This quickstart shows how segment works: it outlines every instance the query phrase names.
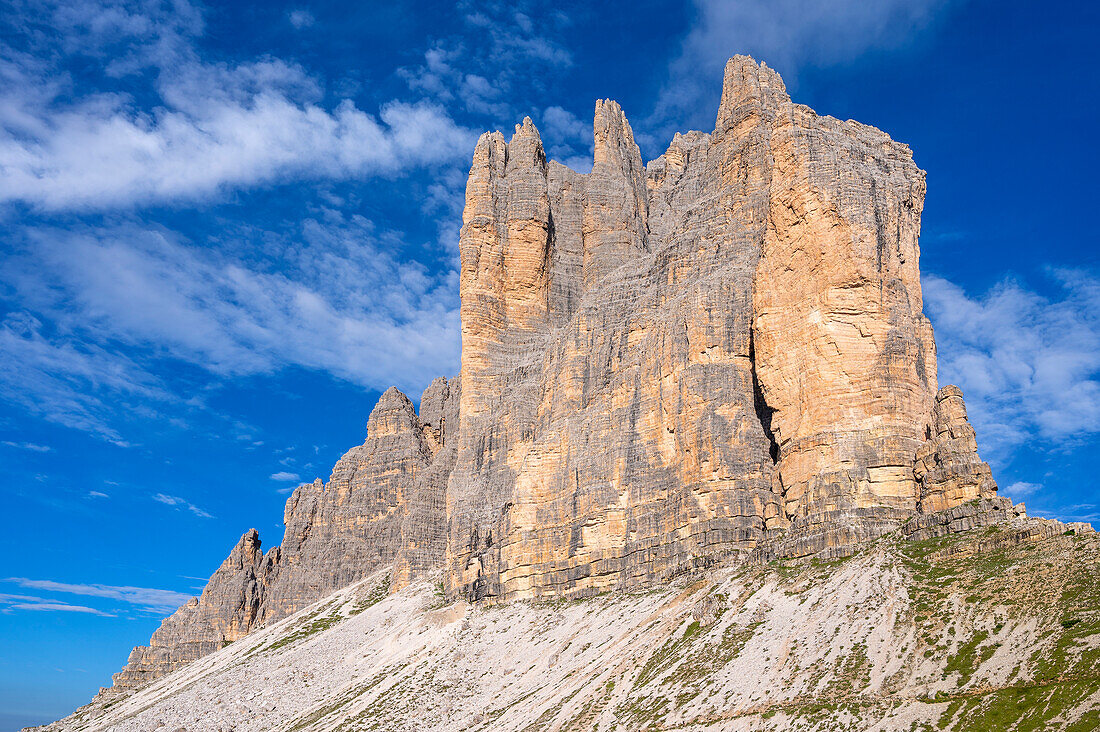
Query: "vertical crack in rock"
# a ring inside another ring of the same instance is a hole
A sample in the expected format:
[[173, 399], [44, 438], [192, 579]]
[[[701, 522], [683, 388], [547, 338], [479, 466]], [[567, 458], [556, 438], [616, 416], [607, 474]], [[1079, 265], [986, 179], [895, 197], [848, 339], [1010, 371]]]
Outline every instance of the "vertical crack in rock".
[[757, 416], [769, 445], [769, 455], [774, 465], [779, 463], [780, 449], [771, 428], [772, 417], [775, 410], [768, 406], [760, 387], [756, 369], [756, 362], [755, 351], [752, 337], [750, 332], [749, 360], [751, 361], [754, 406]]

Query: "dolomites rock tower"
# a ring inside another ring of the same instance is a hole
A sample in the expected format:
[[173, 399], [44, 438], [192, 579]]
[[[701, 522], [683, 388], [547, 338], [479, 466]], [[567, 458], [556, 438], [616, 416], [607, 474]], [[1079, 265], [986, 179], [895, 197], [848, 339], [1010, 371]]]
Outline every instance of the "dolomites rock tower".
[[918, 238], [926, 182], [908, 147], [865, 125], [821, 116], [791, 101], [777, 73], [740, 55], [729, 61], [714, 131], [677, 134], [664, 154], [645, 165], [620, 105], [605, 99], [595, 104], [593, 172], [584, 175], [547, 159], [535, 124], [525, 118], [508, 141], [500, 132], [483, 134], [474, 151], [461, 236], [462, 374], [429, 385], [417, 411], [395, 388], [385, 392], [369, 418], [367, 440], [341, 458], [328, 481], [299, 486], [287, 503], [284, 543], [262, 555], [255, 532], [247, 533], [199, 598], [172, 615], [115, 679], [117, 688], [136, 687], [390, 564], [394, 588], [441, 571], [446, 595], [472, 600], [585, 595], [611, 588], [651, 585], [722, 562], [783, 556], [842, 556], [918, 514], [941, 511], [997, 492], [988, 467], [980, 460], [958, 388], [938, 387], [932, 328], [922, 312]]

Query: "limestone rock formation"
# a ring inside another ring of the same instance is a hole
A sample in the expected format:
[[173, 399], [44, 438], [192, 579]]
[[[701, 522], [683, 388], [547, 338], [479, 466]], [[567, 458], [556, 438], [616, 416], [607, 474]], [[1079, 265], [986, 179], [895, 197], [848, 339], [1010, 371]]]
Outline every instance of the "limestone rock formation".
[[458, 377], [448, 380], [444, 378], [436, 378], [424, 392], [421, 399], [419, 416], [425, 441], [434, 454], [429, 464], [418, 472], [407, 498], [394, 565], [392, 584], [395, 589], [405, 586], [439, 566], [446, 549], [447, 505], [446, 490], [448, 478], [454, 467], [457, 454], [458, 405], [461, 388]]
[[702, 577], [683, 577], [645, 592], [616, 592], [569, 603], [510, 602], [497, 607], [459, 601], [441, 604], [431, 582], [422, 580], [384, 598], [377, 592], [384, 570], [122, 699], [101, 700], [38, 732], [273, 731], [385, 730], [389, 732], [517, 732], [521, 730], [771, 732], [801, 730], [990, 732], [994, 730], [1094, 731], [1100, 716], [1100, 539], [1095, 533], [1054, 533], [1034, 519], [1018, 518], [999, 526], [922, 543], [880, 537], [849, 560], [825, 563], [802, 560], [717, 568]]
[[189, 601], [162, 623], [147, 646], [135, 647], [125, 668], [114, 676], [114, 686], [103, 691], [109, 695], [136, 688], [227, 645], [257, 628], [289, 616], [317, 600], [382, 568], [396, 563], [394, 581], [402, 585], [443, 556], [445, 535], [445, 478], [454, 462], [453, 434], [457, 424], [458, 381], [437, 378], [421, 397], [421, 421], [408, 398], [393, 387], [384, 393], [370, 414], [365, 443], [348, 451], [336, 464], [327, 483], [318, 480], [298, 487], [286, 503], [283, 543], [261, 555], [259, 534], [253, 529], [246, 533], [208, 583], [200, 597]]
[[254, 528], [243, 535], [224, 562], [210, 578], [200, 597], [191, 599], [172, 615], [165, 619], [152, 636], [148, 646], [137, 646], [132, 650], [126, 667], [113, 676], [115, 691], [139, 688], [159, 677], [223, 647], [247, 634], [253, 627], [259, 614], [263, 588], [263, 559], [260, 540]]
[[547, 159], [539, 132], [528, 117], [507, 140], [500, 132], [484, 133], [474, 150], [460, 240], [461, 377], [433, 381], [421, 398], [419, 415], [396, 388], [385, 392], [369, 418], [367, 440], [340, 459], [329, 480], [299, 486], [286, 505], [284, 541], [265, 555], [239, 546], [202, 597], [167, 620], [147, 649], [137, 649], [119, 684], [137, 685], [388, 566], [394, 591], [440, 570], [447, 597], [470, 600], [591, 595], [610, 588], [651, 586], [735, 560], [806, 556], [841, 557], [909, 521], [903, 534], [926, 538], [1023, 515], [997, 494], [956, 386], [939, 389], [932, 329], [922, 310], [918, 240], [926, 180], [907, 146], [868, 126], [823, 116], [792, 102], [778, 74], [740, 55], [728, 61], [714, 131], [677, 134], [665, 152], [645, 166], [623, 109], [608, 99], [594, 106], [594, 168], [584, 175]]
[[936, 396], [931, 429], [928, 438], [917, 453], [914, 475], [920, 484], [919, 506], [922, 512], [931, 513], [982, 497], [988, 498], [995, 494], [997, 487], [989, 467], [978, 455], [975, 431], [969, 422], [961, 390], [957, 386], [949, 385], [940, 389]]
[[912, 463], [931, 425], [937, 370], [931, 328], [922, 311], [917, 242], [925, 181], [908, 148], [875, 129], [818, 115], [790, 100], [777, 73], [743, 56], [729, 61], [715, 131], [676, 136], [666, 153], [643, 170], [629, 123], [613, 101], [596, 103], [593, 172], [582, 176], [546, 161], [537, 131], [526, 119], [508, 143], [499, 133], [483, 135], [474, 154], [461, 239], [462, 378], [458, 464], [450, 479], [449, 588], [469, 598], [586, 592], [658, 581], [754, 549], [771, 536], [781, 555], [844, 554], [855, 544], [895, 527], [917, 509], [920, 494]]
[[396, 559], [400, 545], [401, 531], [408, 508], [408, 496], [419, 473], [429, 465], [434, 451], [409, 399], [393, 387], [384, 393], [369, 417], [366, 442], [346, 453], [335, 466], [328, 482], [299, 485], [287, 502], [284, 522], [287, 526], [264, 601], [264, 618], [270, 620], [287, 616], [335, 590], [352, 583]]

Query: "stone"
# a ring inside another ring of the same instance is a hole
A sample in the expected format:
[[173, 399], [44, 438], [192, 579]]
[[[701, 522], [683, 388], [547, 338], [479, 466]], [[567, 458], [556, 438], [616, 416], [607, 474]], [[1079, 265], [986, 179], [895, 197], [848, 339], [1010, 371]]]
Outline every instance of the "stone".
[[957, 386], [949, 385], [938, 390], [933, 411], [933, 422], [925, 442], [917, 453], [913, 474], [920, 485], [919, 508], [922, 513], [932, 513], [979, 498], [993, 496], [997, 489], [989, 466], [978, 455], [975, 431], [969, 422], [961, 390]]
[[255, 629], [287, 617], [337, 589], [357, 581], [387, 565], [395, 564], [394, 585], [400, 587], [443, 558], [446, 520], [445, 481], [454, 461], [459, 383], [437, 378], [421, 398], [422, 422], [409, 399], [394, 387], [384, 393], [370, 414], [365, 443], [349, 450], [334, 466], [329, 480], [300, 485], [287, 500], [284, 519], [286, 528], [282, 544], [262, 555], [257, 530], [247, 532], [209, 581], [201, 596], [189, 601], [162, 623], [147, 646], [135, 647], [125, 668], [114, 676], [114, 686], [103, 691], [109, 695], [136, 688], [227, 645]]
[[408, 497], [420, 472], [429, 466], [434, 452], [409, 398], [393, 387], [384, 393], [370, 415], [365, 443], [348, 451], [335, 465], [328, 482], [299, 485], [286, 504], [284, 537], [273, 562], [263, 609], [265, 620], [269, 622], [288, 615], [394, 561], [401, 544], [401, 531], [408, 508]]
[[[428, 576], [440, 577], [447, 598], [479, 601], [591, 595], [614, 589], [658, 586], [722, 564], [806, 556], [843, 557], [890, 531], [917, 540], [1009, 521], [1029, 536], [1050, 535], [1061, 527], [1034, 521], [998, 494], [956, 386], [939, 388], [932, 328], [923, 313], [918, 242], [926, 179], [908, 148], [873, 127], [820, 115], [791, 100], [778, 73], [741, 55], [728, 62], [713, 131], [676, 134], [664, 154], [644, 165], [630, 124], [619, 103], [599, 99], [593, 112], [593, 171], [583, 175], [547, 158], [539, 131], [528, 117], [510, 135], [485, 132], [474, 149], [460, 237], [461, 375], [433, 381], [421, 395], [419, 414], [397, 389], [385, 391], [369, 417], [366, 441], [340, 458], [328, 481], [299, 485], [286, 504], [284, 542], [261, 557], [258, 541], [239, 546], [199, 599], [179, 609], [120, 675], [123, 684], [138, 685], [376, 572], [387, 571], [394, 592]], [[719, 610], [701, 606], [698, 617], [709, 621]]]
[[113, 676], [113, 692], [139, 688], [151, 681], [242, 638], [252, 630], [259, 616], [263, 587], [261, 543], [256, 529], [251, 529], [243, 535], [226, 559], [211, 577], [200, 596], [190, 600], [165, 620], [153, 634], [148, 646], [136, 646], [131, 653], [125, 668]]
[[426, 440], [434, 454], [429, 464], [418, 473], [407, 500], [392, 576], [392, 590], [400, 589], [440, 566], [446, 551], [447, 525], [447, 481], [454, 467], [457, 454], [458, 406], [461, 390], [461, 383], [458, 377], [449, 380], [439, 377], [430, 384], [421, 396], [419, 416]]
[[449, 483], [448, 591], [471, 599], [593, 593], [612, 587], [652, 584], [762, 548], [781, 556], [844, 556], [860, 543], [895, 528], [917, 510], [920, 494], [912, 463], [932, 423], [937, 368], [931, 326], [922, 311], [917, 242], [925, 179], [908, 149], [874, 128], [821, 116], [791, 101], [778, 74], [744, 56], [729, 62], [714, 132], [677, 135], [666, 153], [643, 169], [630, 126], [618, 105], [601, 99], [594, 112], [594, 171], [584, 176], [546, 162], [537, 131], [526, 119], [509, 142], [496, 132], [482, 137], [471, 170], [460, 246], [463, 344], [459, 456]]

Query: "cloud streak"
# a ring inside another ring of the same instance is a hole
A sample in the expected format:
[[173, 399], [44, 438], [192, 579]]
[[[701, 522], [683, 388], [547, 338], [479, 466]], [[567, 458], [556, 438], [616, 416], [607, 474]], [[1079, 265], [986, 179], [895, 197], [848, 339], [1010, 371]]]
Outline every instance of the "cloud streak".
[[8, 314], [0, 323], [0, 354], [7, 363], [20, 363], [20, 369], [0, 369], [0, 399], [18, 405], [31, 414], [52, 422], [90, 433], [119, 446], [130, 445], [112, 423], [120, 410], [133, 413], [156, 414], [155, 405], [174, 400], [172, 396], [164, 391], [157, 379], [127, 356], [101, 344], [82, 340], [69, 333], [58, 332], [27, 311], [17, 311]]
[[152, 496], [153, 500], [166, 505], [186, 509], [195, 515], [201, 518], [213, 518], [212, 515], [182, 497], [168, 495], [163, 493], [158, 493]]
[[779, 70], [789, 84], [796, 82], [798, 71], [808, 66], [823, 66], [851, 62], [869, 50], [897, 48], [906, 45], [931, 24], [952, 0], [881, 0], [875, 3], [846, 0], [693, 0], [695, 19], [678, 55], [669, 65], [669, 78], [662, 90], [651, 122], [662, 130], [688, 120], [706, 130], [702, 109], [712, 114], [712, 104], [702, 103], [707, 98], [716, 98], [724, 64], [733, 54], [748, 54]]
[[[3, 580], [25, 588], [58, 593], [101, 598], [112, 600], [160, 613], [170, 613], [189, 600], [193, 595], [169, 590], [128, 586], [117, 586], [101, 584], [79, 584], [59, 582], [52, 580], [41, 580], [18, 577], [11, 577]], [[56, 603], [56, 601], [37, 598], [31, 598], [46, 603]], [[5, 595], [0, 597], [18, 598], [22, 596]]]
[[3, 441], [1, 444], [12, 448], [43, 453], [52, 451], [53, 448], [49, 446], [40, 445], [28, 442]]
[[120, 403], [140, 401], [145, 411], [187, 407], [157, 376], [160, 361], [185, 361], [219, 378], [270, 374], [290, 365], [327, 373], [369, 388], [383, 389], [394, 383], [412, 392], [436, 375], [456, 370], [460, 348], [456, 274], [450, 270], [431, 275], [423, 265], [398, 259], [399, 243], [376, 232], [370, 221], [330, 210], [321, 217], [304, 221], [297, 235], [271, 245], [281, 272], [265, 271], [264, 262], [246, 262], [232, 256], [232, 242], [220, 249], [198, 248], [169, 231], [132, 224], [73, 231], [46, 227], [25, 230], [23, 244], [2, 270], [24, 310], [10, 315], [0, 328], [0, 353], [24, 366], [18, 374], [0, 375], [0, 396], [46, 418], [126, 445], [110, 416]]
[[8, 604], [3, 607], [3, 611], [16, 610], [53, 612], [67, 612], [96, 615], [103, 617], [117, 617], [113, 614], [109, 613], [93, 608], [87, 606], [73, 605], [67, 603], [53, 602], [43, 600], [34, 602], [21, 602]]

